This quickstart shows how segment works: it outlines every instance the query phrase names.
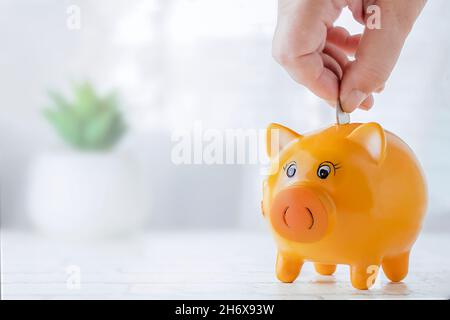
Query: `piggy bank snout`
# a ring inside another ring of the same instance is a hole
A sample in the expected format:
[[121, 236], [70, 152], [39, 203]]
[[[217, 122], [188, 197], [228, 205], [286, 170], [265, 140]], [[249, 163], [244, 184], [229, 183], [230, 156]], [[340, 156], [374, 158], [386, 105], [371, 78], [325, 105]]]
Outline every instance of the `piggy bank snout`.
[[300, 242], [314, 242], [320, 240], [326, 233], [329, 223], [329, 214], [323, 198], [315, 191], [305, 186], [293, 186], [279, 192], [275, 197], [270, 210], [270, 218], [272, 225], [277, 233], [281, 236], [290, 240]]

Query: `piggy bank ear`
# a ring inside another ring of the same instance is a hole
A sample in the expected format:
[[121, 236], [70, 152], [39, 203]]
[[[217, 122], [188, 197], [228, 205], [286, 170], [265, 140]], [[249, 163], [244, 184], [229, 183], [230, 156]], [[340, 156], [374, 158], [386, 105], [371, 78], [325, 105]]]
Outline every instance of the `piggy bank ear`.
[[273, 123], [268, 126], [266, 133], [266, 139], [267, 153], [270, 158], [276, 157], [288, 144], [297, 139], [301, 138], [301, 135], [297, 133], [290, 129], [275, 123]]
[[386, 151], [386, 142], [385, 133], [382, 127], [378, 123], [371, 123], [363, 124], [358, 127], [348, 135], [348, 139], [360, 145], [367, 151], [370, 156], [377, 164], [381, 163], [384, 159]]

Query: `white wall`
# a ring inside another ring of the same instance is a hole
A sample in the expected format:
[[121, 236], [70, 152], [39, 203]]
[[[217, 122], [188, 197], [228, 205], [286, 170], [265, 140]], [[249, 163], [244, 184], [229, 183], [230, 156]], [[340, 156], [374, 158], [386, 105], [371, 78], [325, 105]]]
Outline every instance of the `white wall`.
[[[303, 88], [295, 84], [271, 58], [270, 49], [276, 14], [276, 2], [252, 0], [242, 1], [208, 0], [186, 1], [179, 0], [129, 1], [10, 1], [1, 2], [0, 37], [1, 41], [0, 60], [0, 164], [2, 225], [27, 225], [26, 210], [27, 168], [34, 157], [48, 150], [60, 150], [61, 142], [41, 116], [41, 110], [47, 102], [46, 90], [53, 88], [67, 91], [71, 80], [91, 79], [102, 91], [116, 86], [120, 91], [131, 129], [123, 147], [141, 159], [152, 184], [153, 210], [150, 225], [179, 227], [238, 226], [262, 228], [263, 224], [260, 215], [260, 177], [257, 166], [174, 167], [170, 161], [171, 131], [178, 128], [190, 128], [194, 121], [200, 120], [206, 128], [263, 128], [270, 122], [280, 122], [300, 131], [307, 131], [330, 124], [334, 120], [333, 111]], [[450, 62], [450, 3], [446, 0], [429, 1], [406, 45], [399, 62], [384, 92], [376, 98], [376, 105], [371, 112], [355, 112], [352, 116], [354, 121], [378, 121], [409, 143], [422, 162], [428, 178], [430, 194], [430, 210], [426, 225], [429, 230], [450, 230], [450, 204], [447, 183], [450, 179]], [[71, 3], [81, 7], [82, 27], [78, 32], [66, 28], [66, 9]], [[349, 24], [350, 19], [348, 13], [339, 20], [343, 24]], [[351, 29], [355, 31], [359, 28], [352, 24]]]

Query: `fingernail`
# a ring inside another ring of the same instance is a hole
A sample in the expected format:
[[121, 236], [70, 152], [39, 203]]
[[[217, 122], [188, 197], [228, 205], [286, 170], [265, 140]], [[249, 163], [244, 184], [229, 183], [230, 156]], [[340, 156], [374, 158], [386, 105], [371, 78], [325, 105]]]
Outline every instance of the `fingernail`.
[[361, 105], [359, 108], [362, 110], [367, 111], [371, 109], [373, 107], [371, 106]]
[[349, 112], [351, 112], [361, 105], [361, 104], [368, 96], [368, 95], [361, 91], [354, 89], [347, 95], [348, 96], [344, 99], [342, 108], [343, 107], [344, 111]]
[[371, 109], [374, 103], [374, 100], [372, 96], [370, 94], [361, 104], [359, 107], [361, 109], [367, 111]]
[[382, 85], [382, 86], [376, 89], [375, 91], [376, 93], [380, 93], [385, 89], [385, 85]]
[[332, 107], [336, 107], [336, 101], [329, 100], [325, 100], [326, 103]]

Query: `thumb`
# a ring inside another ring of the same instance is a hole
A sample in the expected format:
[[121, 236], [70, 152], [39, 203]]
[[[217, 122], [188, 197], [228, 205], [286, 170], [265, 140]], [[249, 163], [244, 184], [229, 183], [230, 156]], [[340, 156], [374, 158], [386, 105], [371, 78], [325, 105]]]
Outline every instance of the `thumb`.
[[[343, 109], [347, 112], [351, 112], [360, 106], [363, 101], [373, 92], [379, 91], [382, 88], [389, 77], [397, 61], [406, 38], [412, 26], [420, 11], [416, 8], [408, 7], [408, 3], [417, 2], [417, 0], [401, 1], [377, 1], [377, 7], [374, 11], [376, 15], [378, 10], [380, 21], [380, 29], [366, 27], [355, 55], [355, 60], [348, 64], [343, 76], [340, 89], [340, 97]], [[404, 17], [403, 21], [399, 17]]]

